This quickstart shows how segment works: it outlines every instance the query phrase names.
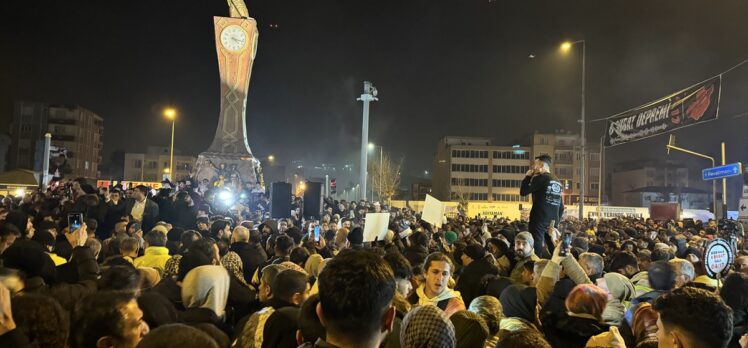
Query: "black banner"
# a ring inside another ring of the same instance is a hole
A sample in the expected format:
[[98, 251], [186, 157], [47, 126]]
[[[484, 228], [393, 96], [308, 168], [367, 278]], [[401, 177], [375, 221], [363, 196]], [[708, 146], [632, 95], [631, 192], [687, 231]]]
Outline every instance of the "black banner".
[[720, 75], [660, 99], [625, 112], [611, 117], [606, 120], [605, 146], [614, 146], [666, 133], [676, 129], [707, 121], [713, 120], [718, 118], [721, 81]]

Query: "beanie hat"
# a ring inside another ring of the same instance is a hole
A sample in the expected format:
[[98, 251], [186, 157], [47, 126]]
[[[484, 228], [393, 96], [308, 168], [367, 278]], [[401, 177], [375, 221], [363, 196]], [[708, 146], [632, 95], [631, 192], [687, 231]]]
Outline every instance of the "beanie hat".
[[457, 233], [456, 233], [452, 231], [446, 231], [444, 234], [444, 238], [446, 242], [450, 245], [454, 244], [457, 241], [458, 237]]
[[350, 244], [355, 245], [359, 245], [363, 244], [363, 229], [360, 227], [356, 227], [348, 234], [347, 238]]
[[534, 240], [533, 235], [526, 231], [523, 231], [516, 235], [515, 240], [522, 240], [528, 243], [529, 245], [534, 246]]
[[470, 244], [465, 248], [464, 253], [466, 255], [471, 258], [471, 259], [476, 260], [482, 259], [485, 255], [485, 250], [481, 245], [477, 244]]

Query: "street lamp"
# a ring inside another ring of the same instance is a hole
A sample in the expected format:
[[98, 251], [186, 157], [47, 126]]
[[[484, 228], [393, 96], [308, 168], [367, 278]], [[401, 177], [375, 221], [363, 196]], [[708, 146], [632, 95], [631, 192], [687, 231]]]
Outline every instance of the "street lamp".
[[574, 44], [580, 43], [582, 47], [582, 72], [581, 95], [581, 146], [581, 160], [579, 201], [578, 210], [578, 217], [581, 221], [584, 216], [584, 200], [586, 192], [586, 153], [585, 149], [586, 143], [586, 129], [585, 106], [585, 92], [586, 58], [586, 40], [578, 40], [572, 42], [568, 41], [561, 44], [560, 48], [562, 52], [569, 52]]
[[175, 127], [176, 111], [174, 108], [169, 107], [164, 110], [164, 116], [168, 119], [172, 121], [171, 142], [170, 150], [169, 175], [169, 179], [171, 180], [173, 176], [173, 166], [174, 144]]
[[268, 161], [272, 163], [275, 159], [276, 158], [272, 155], [270, 155], [267, 157]]

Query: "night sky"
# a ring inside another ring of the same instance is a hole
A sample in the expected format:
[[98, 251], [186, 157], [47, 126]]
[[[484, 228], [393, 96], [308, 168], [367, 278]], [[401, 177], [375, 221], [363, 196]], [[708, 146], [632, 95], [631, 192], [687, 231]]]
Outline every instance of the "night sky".
[[[372, 105], [370, 139], [396, 158], [404, 157], [407, 174], [429, 169], [438, 139], [446, 135], [490, 136], [499, 144], [509, 144], [535, 130], [578, 129], [581, 52], [563, 56], [557, 46], [566, 39], [587, 40], [587, 119], [604, 118], [650, 101], [720, 73], [748, 57], [748, 2], [741, 0], [707, 1], [606, 1], [398, 0], [363, 1], [343, 0], [260, 0], [247, 2], [251, 15], [258, 21], [260, 37], [247, 106], [249, 143], [257, 157], [272, 154], [281, 162], [300, 159], [308, 163], [357, 163], [362, 105], [354, 100], [362, 91], [362, 80], [371, 80], [379, 90], [380, 101]], [[215, 131], [219, 109], [219, 85], [212, 16], [229, 14], [225, 0], [97, 1], [2, 1], [3, 19], [0, 23], [0, 124], [4, 129], [11, 117], [13, 100], [32, 100], [83, 105], [105, 119], [105, 159], [114, 150], [143, 151], [147, 145], [168, 145], [170, 124], [160, 116], [166, 104], [179, 109], [176, 147], [195, 155], [208, 147]], [[748, 161], [748, 117], [731, 117], [748, 112], [748, 64], [724, 76], [720, 120], [677, 132], [679, 145], [715, 153], [721, 140], [727, 141], [729, 160]], [[608, 165], [638, 156], [665, 160], [666, 135], [610, 149]], [[589, 136], [596, 143], [602, 133], [603, 122], [589, 124]]]

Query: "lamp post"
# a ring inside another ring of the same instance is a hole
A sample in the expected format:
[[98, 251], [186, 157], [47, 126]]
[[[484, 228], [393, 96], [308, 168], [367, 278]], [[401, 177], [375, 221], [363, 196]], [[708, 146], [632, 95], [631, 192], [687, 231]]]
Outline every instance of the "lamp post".
[[561, 50], [568, 53], [574, 44], [580, 43], [582, 47], [582, 72], [581, 95], [581, 159], [580, 182], [578, 218], [582, 220], [584, 216], [583, 209], [584, 211], [584, 201], [586, 190], [586, 154], [585, 150], [586, 142], [586, 129], [585, 106], [585, 92], [586, 58], [586, 40], [579, 40], [572, 42], [564, 42], [561, 46]]
[[169, 180], [172, 180], [173, 176], [173, 166], [174, 144], [175, 128], [176, 110], [173, 108], [168, 108], [164, 110], [164, 116], [168, 119], [172, 121], [171, 140], [170, 151], [169, 174]]
[[368, 160], [367, 159], [368, 136], [369, 116], [369, 106], [371, 101], [378, 101], [377, 94], [377, 89], [368, 81], [364, 81], [364, 88], [363, 92], [357, 100], [363, 102], [362, 140], [361, 138], [360, 180], [359, 184], [361, 188], [359, 194], [360, 199], [366, 200], [367, 167]]

